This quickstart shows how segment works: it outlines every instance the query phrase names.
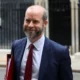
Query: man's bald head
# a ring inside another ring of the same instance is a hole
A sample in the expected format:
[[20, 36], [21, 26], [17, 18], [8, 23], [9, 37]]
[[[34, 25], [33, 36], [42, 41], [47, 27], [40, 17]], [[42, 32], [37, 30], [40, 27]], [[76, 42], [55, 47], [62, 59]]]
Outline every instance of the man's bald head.
[[27, 35], [31, 42], [34, 42], [41, 38], [41, 37], [43, 34], [47, 24], [48, 23], [47, 18], [46, 12], [45, 8], [42, 7], [38, 5], [31, 5], [33, 6], [29, 6], [26, 11], [24, 20], [24, 24], [23, 28], [26, 35]]
[[38, 13], [36, 14], [41, 14], [42, 16], [43, 21], [46, 20], [47, 20], [47, 16], [46, 9], [43, 7], [39, 5], [31, 5], [33, 6], [29, 6], [26, 11], [26, 13], [29, 12]]

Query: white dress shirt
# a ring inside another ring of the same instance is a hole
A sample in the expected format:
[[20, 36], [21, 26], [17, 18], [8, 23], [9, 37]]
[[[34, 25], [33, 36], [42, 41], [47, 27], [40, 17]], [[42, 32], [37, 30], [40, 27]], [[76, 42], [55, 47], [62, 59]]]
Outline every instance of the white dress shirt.
[[[40, 68], [41, 58], [44, 45], [45, 38], [43, 34], [42, 37], [37, 41], [33, 43], [33, 44], [35, 48], [33, 50], [33, 58], [32, 71], [32, 79], [30, 80], [38, 80], [39, 68]], [[24, 53], [21, 64], [20, 78], [20, 80], [24, 80], [24, 76], [26, 64], [27, 59], [29, 51], [29, 46], [31, 43], [29, 39], [27, 37], [27, 42]]]

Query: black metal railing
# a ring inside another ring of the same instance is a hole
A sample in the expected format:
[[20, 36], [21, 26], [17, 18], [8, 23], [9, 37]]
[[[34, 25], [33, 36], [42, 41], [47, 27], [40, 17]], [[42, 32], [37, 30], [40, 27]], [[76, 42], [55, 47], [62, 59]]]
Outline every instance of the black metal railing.
[[19, 4], [15, 3], [2, 3], [1, 5], [0, 3], [1, 7], [0, 9], [1, 15], [0, 19], [1, 18], [0, 33], [0, 49], [7, 49], [11, 48], [11, 45], [14, 40], [17, 39], [24, 37], [23, 28], [23, 23], [24, 19], [23, 21], [24, 17], [25, 11], [28, 6], [32, 4], [28, 3], [30, 4], [26, 3], [17, 3]]

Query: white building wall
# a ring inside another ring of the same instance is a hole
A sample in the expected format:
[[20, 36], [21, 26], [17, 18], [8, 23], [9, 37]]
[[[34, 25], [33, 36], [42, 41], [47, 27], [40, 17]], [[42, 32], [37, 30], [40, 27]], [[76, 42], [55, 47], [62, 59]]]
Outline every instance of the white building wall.
[[77, 52], [79, 52], [79, 30], [78, 32], [79, 28], [79, 24], [78, 26], [79, 22], [78, 19], [79, 21], [78, 16], [79, 16], [78, 13], [78, 0], [70, 0], [71, 4], [71, 28], [72, 32], [71, 30], [72, 38], [72, 42], [71, 40], [72, 44], [71, 46], [72, 52], [73, 54]]

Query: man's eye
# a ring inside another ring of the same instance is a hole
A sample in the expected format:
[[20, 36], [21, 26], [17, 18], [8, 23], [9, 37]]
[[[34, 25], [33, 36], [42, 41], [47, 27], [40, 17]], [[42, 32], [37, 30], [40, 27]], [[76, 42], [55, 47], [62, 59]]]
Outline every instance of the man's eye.
[[37, 20], [33, 20], [33, 23], [38, 23], [38, 21]]
[[25, 19], [27, 20], [25, 21], [29, 23], [31, 21], [29, 19]]

